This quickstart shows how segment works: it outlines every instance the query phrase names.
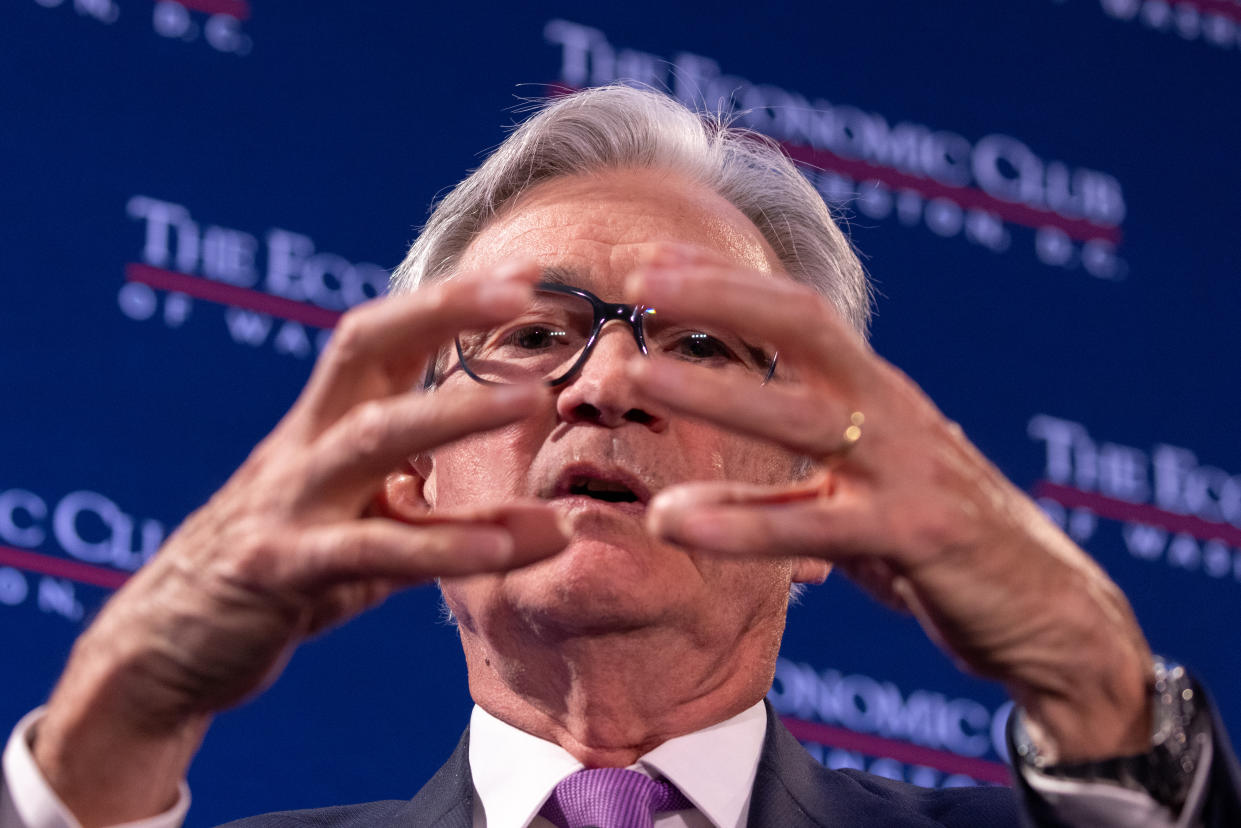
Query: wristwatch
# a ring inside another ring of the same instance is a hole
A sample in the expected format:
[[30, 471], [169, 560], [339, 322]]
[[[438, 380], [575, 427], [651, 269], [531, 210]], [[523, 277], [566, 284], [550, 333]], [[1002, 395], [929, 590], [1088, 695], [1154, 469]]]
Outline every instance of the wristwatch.
[[1178, 814], [1188, 796], [1210, 729], [1201, 689], [1182, 666], [1156, 657], [1154, 663], [1152, 692], [1153, 726], [1151, 749], [1143, 754], [1083, 762], [1050, 763], [1039, 751], [1026, 730], [1024, 711], [1016, 710], [1012, 718], [1010, 733], [1015, 759], [1035, 772], [1051, 777], [1090, 783], [1108, 783], [1148, 794], [1161, 804]]

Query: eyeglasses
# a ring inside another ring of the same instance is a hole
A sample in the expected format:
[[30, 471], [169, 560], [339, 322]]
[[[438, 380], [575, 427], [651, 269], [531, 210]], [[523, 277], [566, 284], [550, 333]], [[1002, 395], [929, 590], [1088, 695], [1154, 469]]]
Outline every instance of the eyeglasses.
[[456, 352], [462, 370], [473, 379], [483, 384], [511, 384], [543, 382], [552, 387], [570, 381], [582, 368], [591, 355], [605, 324], [613, 320], [628, 324], [641, 354], [666, 356], [720, 371], [752, 376], [757, 383], [764, 384], [774, 375], [777, 358], [775, 350], [748, 342], [734, 332], [684, 323], [646, 306], [604, 302], [586, 289], [555, 283], [536, 284], [531, 303], [523, 313], [503, 325], [486, 330], [464, 331], [456, 339]]

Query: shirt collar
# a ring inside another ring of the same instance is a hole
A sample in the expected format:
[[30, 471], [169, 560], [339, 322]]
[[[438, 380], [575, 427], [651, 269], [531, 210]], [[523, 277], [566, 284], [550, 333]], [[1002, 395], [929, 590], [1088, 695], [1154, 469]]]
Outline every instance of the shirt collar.
[[[701, 730], [669, 740], [640, 758], [632, 768], [647, 775], [668, 778], [718, 828], [740, 828], [744, 825], [766, 729], [766, 709], [761, 701], [736, 716]], [[524, 828], [535, 817], [559, 780], [584, 766], [561, 747], [513, 727], [475, 706], [470, 721], [469, 758], [477, 802], [485, 816], [487, 828]]]
[[639, 759], [639, 763], [671, 781], [719, 828], [741, 828], [745, 823], [766, 731], [767, 715], [765, 705], [761, 702], [729, 719], [701, 730], [665, 742]]

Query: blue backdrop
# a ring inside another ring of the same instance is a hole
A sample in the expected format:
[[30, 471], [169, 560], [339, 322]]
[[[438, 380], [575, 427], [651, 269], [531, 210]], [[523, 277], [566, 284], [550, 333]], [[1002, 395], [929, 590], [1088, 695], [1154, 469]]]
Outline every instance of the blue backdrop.
[[[583, 86], [627, 77], [747, 111], [742, 121], [783, 141], [827, 199], [839, 204], [881, 292], [873, 335], [879, 351], [913, 376], [994, 460], [1097, 558], [1129, 595], [1154, 647], [1195, 667], [1234, 726], [1241, 720], [1241, 677], [1233, 660], [1241, 585], [1241, 441], [1237, 441], [1237, 159], [1235, 92], [1241, 68], [1241, 4], [1228, 0], [1025, 0], [1019, 3], [821, 2], [774, 11], [700, 3], [462, 5], [222, 0], [9, 0], [0, 14], [0, 216], [0, 389], [0, 722], [11, 723], [45, 698], [77, 633], [120, 581], [221, 484], [295, 397], [338, 311], [378, 292], [434, 200], [501, 139], [517, 102], [556, 85]], [[271, 692], [218, 720], [192, 773], [192, 827], [264, 810], [412, 795], [453, 746], [470, 707], [455, 632], [441, 622], [435, 592], [415, 590], [301, 650]], [[876, 607], [843, 579], [832, 579], [793, 610], [772, 700], [817, 757], [937, 786], [1004, 778], [991, 734], [1007, 712], [997, 687], [959, 675], [910, 622]]]

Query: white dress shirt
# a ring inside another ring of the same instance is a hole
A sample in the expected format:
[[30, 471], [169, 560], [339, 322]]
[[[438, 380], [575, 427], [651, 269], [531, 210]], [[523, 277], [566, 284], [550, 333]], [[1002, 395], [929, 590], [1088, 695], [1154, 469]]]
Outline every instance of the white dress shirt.
[[[702, 730], [667, 741], [638, 759], [630, 769], [653, 778], [670, 780], [693, 804], [694, 808], [661, 814], [654, 821], [655, 828], [744, 828], [766, 730], [767, 716], [762, 701], [736, 716]], [[551, 823], [536, 815], [559, 781], [585, 766], [561, 747], [508, 725], [475, 706], [470, 723], [469, 759], [475, 792], [474, 828], [551, 828]]]

